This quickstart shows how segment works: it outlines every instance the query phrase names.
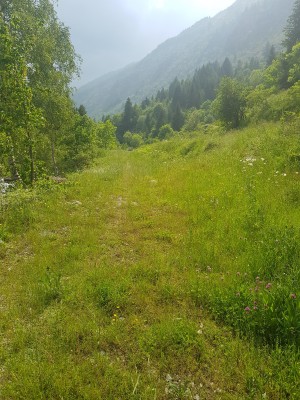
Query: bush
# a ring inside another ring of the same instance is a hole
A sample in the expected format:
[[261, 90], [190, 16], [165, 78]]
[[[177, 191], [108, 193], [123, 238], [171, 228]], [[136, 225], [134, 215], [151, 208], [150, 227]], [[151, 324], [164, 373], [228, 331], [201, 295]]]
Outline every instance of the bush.
[[137, 148], [141, 146], [144, 142], [142, 136], [136, 133], [133, 134], [129, 131], [125, 133], [123, 137], [124, 142], [128, 147], [133, 148]]

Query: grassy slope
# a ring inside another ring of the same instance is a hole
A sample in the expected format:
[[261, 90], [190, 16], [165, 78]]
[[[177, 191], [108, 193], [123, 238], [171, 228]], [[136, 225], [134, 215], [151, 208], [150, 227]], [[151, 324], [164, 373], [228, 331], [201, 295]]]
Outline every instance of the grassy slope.
[[[298, 256], [297, 235], [300, 225], [300, 177], [294, 155], [299, 154], [299, 140], [294, 126], [263, 125], [227, 135], [206, 135], [175, 140], [143, 148], [134, 152], [112, 151], [92, 169], [70, 177], [70, 183], [61, 189], [38, 190], [33, 194], [12, 196], [13, 207], [3, 206], [1, 234], [4, 241], [0, 246], [1, 315], [0, 392], [1, 399], [206, 399], [299, 399], [299, 357], [294, 347], [276, 345], [268, 335], [266, 322], [243, 309], [257, 296], [250, 290], [261, 284], [259, 293], [271, 310], [284, 283], [281, 265], [295, 267], [294, 255]], [[274, 331], [293, 337], [295, 328], [293, 319], [287, 327], [274, 325]], [[288, 275], [287, 295], [298, 294], [294, 274]], [[275, 241], [281, 240], [284, 251], [277, 251], [269, 238], [273, 236]], [[273, 285], [271, 290], [264, 289], [269, 282]], [[292, 305], [299, 308], [298, 297]], [[265, 326], [265, 331], [259, 331], [258, 326]], [[255, 283], [257, 273], [261, 281]]]

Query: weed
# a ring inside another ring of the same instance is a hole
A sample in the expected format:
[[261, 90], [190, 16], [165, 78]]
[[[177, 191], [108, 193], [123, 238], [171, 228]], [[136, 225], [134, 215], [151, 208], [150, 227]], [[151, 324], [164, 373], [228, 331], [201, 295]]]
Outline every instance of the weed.
[[61, 275], [49, 267], [47, 267], [45, 272], [38, 282], [36, 297], [36, 301], [40, 302], [44, 307], [48, 306], [53, 302], [57, 302], [61, 301], [62, 297], [62, 292]]
[[198, 330], [195, 324], [180, 318], [175, 318], [173, 319], [168, 319], [157, 324], [153, 324], [149, 331], [145, 333], [141, 340], [141, 347], [148, 353], [157, 357], [163, 357], [169, 355], [174, 355], [175, 353], [183, 355], [186, 352], [192, 352], [197, 357], [202, 357], [204, 350], [202, 337], [197, 332]]

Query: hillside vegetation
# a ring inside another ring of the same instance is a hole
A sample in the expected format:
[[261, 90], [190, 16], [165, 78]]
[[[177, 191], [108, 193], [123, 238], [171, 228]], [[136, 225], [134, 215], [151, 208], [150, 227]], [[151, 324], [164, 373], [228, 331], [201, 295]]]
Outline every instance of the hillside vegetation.
[[236, 0], [233, 5], [211, 18], [204, 18], [175, 37], [164, 42], [148, 55], [140, 61], [120, 70], [109, 73], [83, 86], [73, 95], [77, 105], [84, 104], [89, 114], [98, 119], [105, 114], [120, 112], [129, 96], [135, 104], [142, 102], [146, 97], [150, 97], [162, 88], [166, 88], [176, 77], [180, 80], [192, 76], [195, 70], [208, 63], [217, 61], [222, 63], [227, 56], [236, 64], [238, 60], [247, 61], [253, 57], [263, 61], [266, 51], [267, 45], [274, 45], [277, 50], [281, 47], [282, 31], [292, 10], [294, 0]]
[[59, 175], [85, 167], [101, 153], [101, 149], [112, 147], [115, 143], [115, 128], [109, 123], [97, 123], [87, 116], [82, 107], [76, 108], [71, 98], [71, 81], [79, 72], [79, 59], [70, 40], [69, 29], [58, 20], [52, 0], [1, 0], [0, 5], [0, 184], [3, 177], [22, 186], [30, 186], [37, 180], [50, 175]]
[[68, 177], [67, 182], [57, 186], [43, 181], [32, 191], [15, 191], [1, 197], [0, 245], [1, 263], [1, 346], [0, 399], [112, 399], [299, 399], [300, 295], [299, 291], [300, 213], [300, 155], [299, 134], [300, 122], [297, 118], [289, 122], [263, 124], [225, 133], [219, 128], [178, 137], [133, 151], [111, 150], [91, 169]]

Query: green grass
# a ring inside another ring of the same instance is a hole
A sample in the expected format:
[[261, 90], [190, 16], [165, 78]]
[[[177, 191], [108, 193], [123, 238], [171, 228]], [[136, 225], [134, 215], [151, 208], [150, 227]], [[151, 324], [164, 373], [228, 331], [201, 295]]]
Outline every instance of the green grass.
[[115, 150], [108, 153], [92, 169], [70, 176], [67, 184], [55, 186], [42, 183], [31, 192], [18, 191], [1, 198], [0, 233], [0, 308], [0, 398], [4, 400], [35, 399], [101, 399], [105, 400], [148, 399], [299, 399], [300, 362], [299, 357], [300, 332], [299, 253], [300, 211], [300, 167], [297, 163], [300, 146], [297, 132], [287, 126], [267, 124], [228, 133], [196, 134], [144, 147], [134, 152]]

